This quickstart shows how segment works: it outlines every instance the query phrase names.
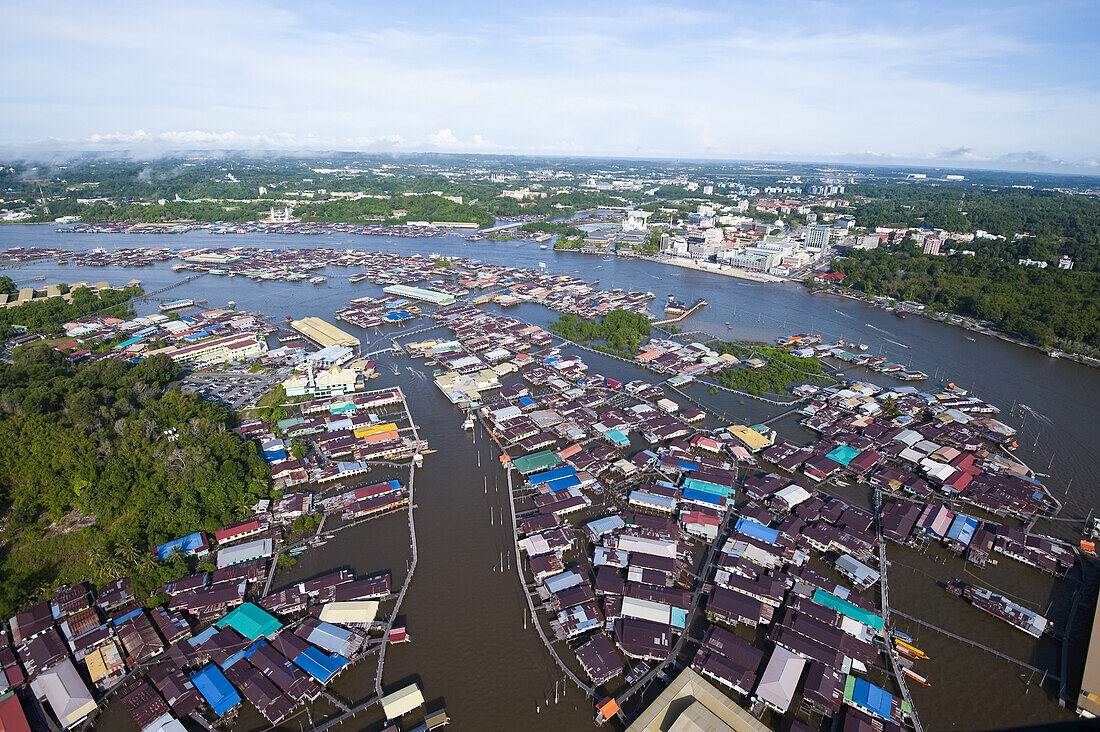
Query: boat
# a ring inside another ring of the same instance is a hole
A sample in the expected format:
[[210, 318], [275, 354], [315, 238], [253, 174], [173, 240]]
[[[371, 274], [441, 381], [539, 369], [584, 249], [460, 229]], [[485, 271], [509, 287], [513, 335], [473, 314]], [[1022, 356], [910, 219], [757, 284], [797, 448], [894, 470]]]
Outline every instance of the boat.
[[55, 261], [59, 265], [65, 265], [68, 263], [68, 259], [60, 258]]
[[327, 281], [325, 277], [320, 275], [309, 278], [309, 283], [312, 285], [318, 285], [322, 284]]
[[547, 250], [548, 248], [548, 246], [544, 244], [543, 244], [539, 246], [540, 250]]
[[970, 336], [966, 336], [966, 338], [968, 341], [975, 342], [976, 339], [974, 337]]
[[891, 633], [894, 638], [899, 639], [908, 643], [913, 643], [913, 638], [907, 634], [900, 631], [895, 630], [891, 632]]
[[926, 679], [926, 678], [907, 668], [901, 668], [902, 673], [911, 679], [929, 688], [931, 685]]
[[979, 609], [1036, 638], [1042, 637], [1051, 627], [1051, 623], [1044, 617], [1000, 595], [978, 586], [955, 581], [947, 586], [948, 592], [966, 599]]
[[865, 351], [868, 350], [868, 345], [861, 343], [856, 347], [861, 351]]
[[1055, 358], [1059, 358], [1060, 356], [1059, 352], [1053, 349], [1048, 349], [1046, 353], [1048, 357]]
[[895, 645], [900, 650], [904, 649], [907, 655], [924, 660], [929, 658], [926, 653], [911, 643], [903, 640], [895, 636], [894, 641]]
[[472, 417], [468, 416], [462, 424], [462, 428], [465, 430], [472, 430], [474, 427], [474, 422]]
[[360, 273], [353, 275], [349, 278], [350, 283], [355, 284], [359, 282], [363, 281], [369, 278], [369, 274]]

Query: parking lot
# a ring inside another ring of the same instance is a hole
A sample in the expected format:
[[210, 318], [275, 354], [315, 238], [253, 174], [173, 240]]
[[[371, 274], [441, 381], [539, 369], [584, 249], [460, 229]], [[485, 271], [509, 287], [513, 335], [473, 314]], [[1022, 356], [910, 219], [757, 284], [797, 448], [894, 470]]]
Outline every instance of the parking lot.
[[184, 379], [182, 390], [186, 393], [197, 393], [209, 401], [216, 401], [233, 410], [238, 410], [252, 405], [275, 386], [284, 380], [290, 373], [288, 369], [277, 369], [263, 373], [253, 373], [232, 371], [224, 372], [197, 372], [187, 375]]

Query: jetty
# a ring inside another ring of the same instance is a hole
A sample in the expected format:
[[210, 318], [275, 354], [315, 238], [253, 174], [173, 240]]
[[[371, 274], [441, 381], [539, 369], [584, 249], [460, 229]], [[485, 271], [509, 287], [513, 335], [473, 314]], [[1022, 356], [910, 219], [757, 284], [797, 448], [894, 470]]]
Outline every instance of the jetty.
[[706, 299], [699, 299], [691, 308], [674, 317], [652, 322], [652, 325], [659, 326], [677, 323], [682, 321], [707, 305]]

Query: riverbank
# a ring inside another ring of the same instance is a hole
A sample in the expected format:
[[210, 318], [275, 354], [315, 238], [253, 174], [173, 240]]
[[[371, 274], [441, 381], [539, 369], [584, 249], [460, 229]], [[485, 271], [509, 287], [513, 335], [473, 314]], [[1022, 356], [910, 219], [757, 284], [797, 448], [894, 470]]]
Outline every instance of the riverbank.
[[[969, 322], [964, 316], [953, 313], [941, 313], [939, 317], [926, 311], [913, 311], [907, 310], [903, 312], [907, 316], [912, 315], [986, 336], [996, 338], [1002, 341], [1034, 350], [1053, 358], [1065, 359], [1095, 368], [1100, 368], [1100, 359], [1078, 354], [1046, 348], [992, 328], [982, 326]], [[841, 292], [830, 289], [816, 289], [812, 294], [826, 294], [833, 295], [881, 309], [888, 309], [876, 303], [854, 294]]]

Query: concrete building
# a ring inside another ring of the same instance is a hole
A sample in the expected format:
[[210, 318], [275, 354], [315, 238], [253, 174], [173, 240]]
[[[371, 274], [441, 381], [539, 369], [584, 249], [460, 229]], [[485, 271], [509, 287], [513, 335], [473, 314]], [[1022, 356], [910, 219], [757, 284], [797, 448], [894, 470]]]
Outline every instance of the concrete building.
[[315, 373], [311, 364], [306, 374], [296, 374], [281, 382], [287, 397], [311, 396], [322, 397], [337, 396], [358, 391], [361, 387], [357, 373], [350, 369], [346, 369], [336, 366]]
[[831, 228], [827, 225], [818, 225], [808, 228], [805, 239], [805, 245], [807, 249], [822, 251], [829, 246]]
[[942, 243], [942, 239], [934, 235], [929, 235], [925, 237], [923, 244], [923, 253], [929, 255], [937, 256], [940, 254], [940, 250]]

